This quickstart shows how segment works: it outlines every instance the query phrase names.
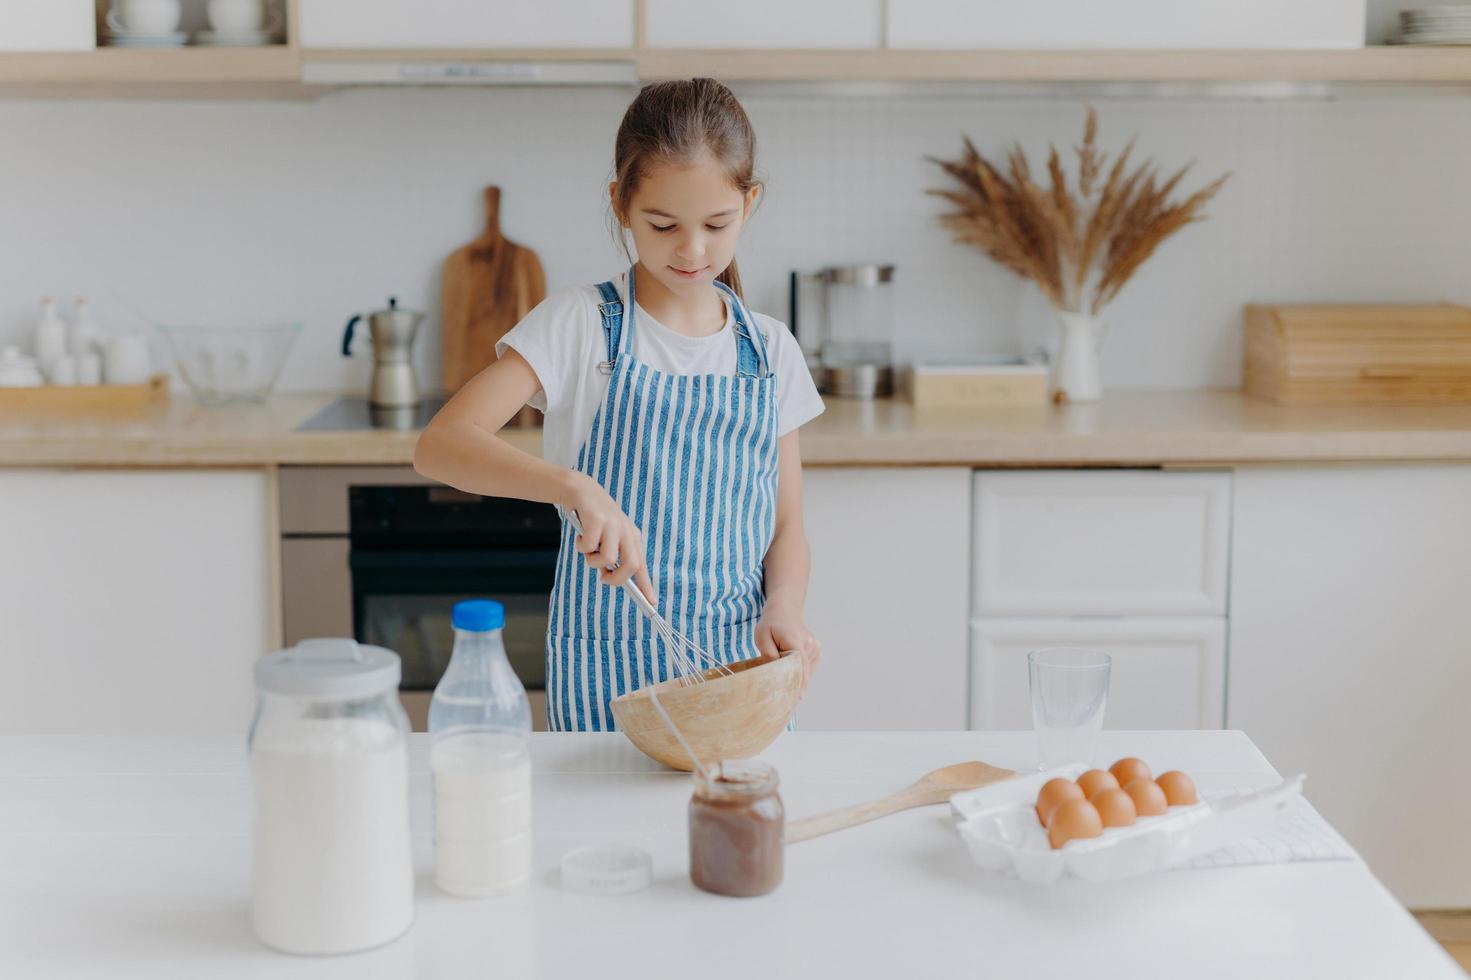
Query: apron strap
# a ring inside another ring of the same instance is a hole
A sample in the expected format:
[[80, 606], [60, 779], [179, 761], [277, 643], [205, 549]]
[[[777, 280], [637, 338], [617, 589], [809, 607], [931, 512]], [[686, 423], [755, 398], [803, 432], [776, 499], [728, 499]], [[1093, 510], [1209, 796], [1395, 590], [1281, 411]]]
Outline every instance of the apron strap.
[[759, 330], [749, 316], [744, 304], [730, 287], [718, 280], [713, 284], [730, 296], [734, 313], [737, 348], [737, 377], [765, 377], [770, 373], [764, 343]]
[[611, 374], [618, 352], [621, 338], [623, 315], [623, 305], [615, 286], [610, 280], [598, 284], [597, 288], [603, 299], [598, 308], [601, 315], [606, 344], [607, 360], [598, 364], [598, 370], [605, 375]]
[[[737, 350], [737, 377], [767, 377], [771, 371], [763, 337], [751, 318], [744, 304], [730, 287], [718, 280], [713, 284], [730, 296], [734, 316]], [[603, 300], [598, 305], [605, 337], [607, 359], [597, 365], [599, 371], [607, 376], [611, 374], [621, 348], [625, 307], [612, 281], [604, 281], [596, 286]], [[633, 269], [629, 275], [631, 295]], [[630, 307], [633, 301], [630, 295]]]

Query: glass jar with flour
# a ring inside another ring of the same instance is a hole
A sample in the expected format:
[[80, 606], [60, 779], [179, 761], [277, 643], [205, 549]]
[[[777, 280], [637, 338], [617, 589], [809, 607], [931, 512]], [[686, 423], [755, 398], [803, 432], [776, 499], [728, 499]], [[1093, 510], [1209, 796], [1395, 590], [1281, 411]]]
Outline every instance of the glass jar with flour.
[[260, 940], [274, 949], [297, 954], [341, 954], [383, 945], [403, 935], [412, 925], [414, 881], [410, 831], [407, 750], [408, 722], [397, 696], [402, 667], [395, 652], [345, 639], [318, 639], [264, 657], [256, 664], [257, 709], [248, 740], [253, 795], [251, 924]]

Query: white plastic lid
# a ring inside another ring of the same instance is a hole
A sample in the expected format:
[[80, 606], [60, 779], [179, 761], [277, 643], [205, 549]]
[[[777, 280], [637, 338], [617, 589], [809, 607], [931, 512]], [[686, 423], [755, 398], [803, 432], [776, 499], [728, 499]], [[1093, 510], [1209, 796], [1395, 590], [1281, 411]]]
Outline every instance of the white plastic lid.
[[326, 700], [343, 700], [372, 697], [396, 689], [401, 681], [401, 661], [397, 654], [385, 648], [359, 644], [350, 638], [321, 638], [301, 641], [293, 647], [267, 655], [256, 663], [255, 679], [258, 690], [269, 693], [322, 698]]
[[562, 879], [567, 888], [587, 893], [609, 895], [625, 894], [638, 891], [652, 882], [652, 862], [650, 854], [641, 848], [622, 845], [596, 845], [573, 850], [562, 857]]

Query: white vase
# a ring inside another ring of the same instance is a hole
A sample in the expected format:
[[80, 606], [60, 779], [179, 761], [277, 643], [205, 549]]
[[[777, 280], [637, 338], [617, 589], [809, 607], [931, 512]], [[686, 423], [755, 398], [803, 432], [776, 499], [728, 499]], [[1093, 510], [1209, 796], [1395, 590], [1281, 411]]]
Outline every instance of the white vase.
[[1105, 327], [1099, 318], [1085, 313], [1057, 311], [1060, 328], [1060, 336], [1056, 356], [1052, 365], [1050, 382], [1055, 400], [1076, 403], [1098, 401], [1102, 395], [1100, 352]]

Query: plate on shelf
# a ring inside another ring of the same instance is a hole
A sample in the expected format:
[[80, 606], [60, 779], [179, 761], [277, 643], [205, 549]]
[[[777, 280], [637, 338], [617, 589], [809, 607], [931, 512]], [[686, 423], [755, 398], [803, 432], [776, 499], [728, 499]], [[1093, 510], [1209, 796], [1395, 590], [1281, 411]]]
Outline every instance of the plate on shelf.
[[236, 47], [265, 46], [279, 43], [276, 33], [272, 31], [257, 31], [234, 34], [225, 34], [209, 30], [200, 30], [194, 34], [194, 43], [203, 46]]
[[156, 48], [185, 46], [188, 42], [188, 34], [184, 32], [176, 32], [165, 34], [122, 33], [109, 31], [104, 33], [103, 38], [105, 46], [122, 47], [141, 47]]

